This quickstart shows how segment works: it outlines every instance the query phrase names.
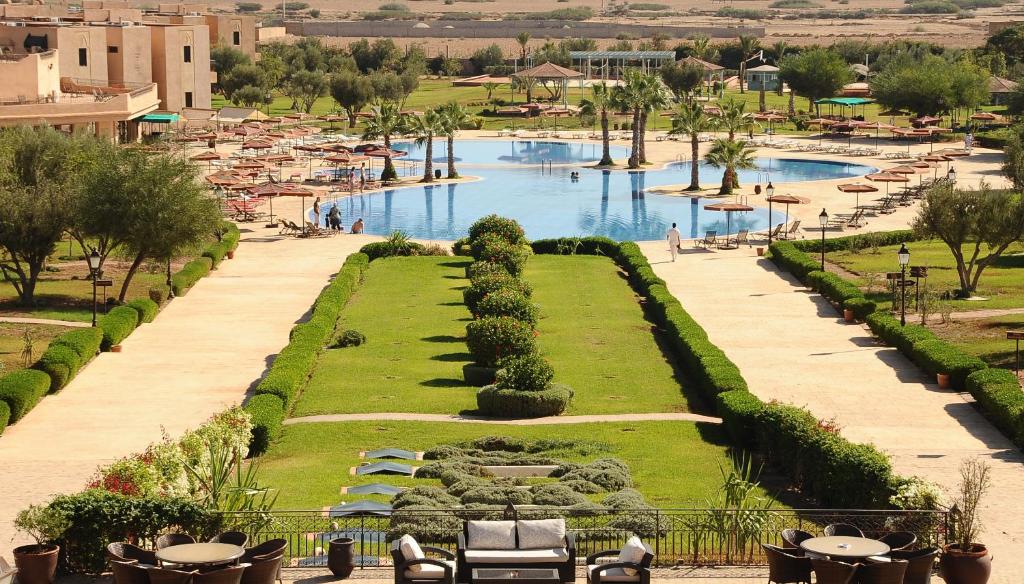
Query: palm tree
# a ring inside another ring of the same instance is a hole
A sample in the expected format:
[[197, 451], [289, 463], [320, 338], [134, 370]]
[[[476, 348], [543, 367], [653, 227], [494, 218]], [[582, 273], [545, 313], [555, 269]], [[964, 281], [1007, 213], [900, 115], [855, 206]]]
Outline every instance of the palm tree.
[[727, 131], [729, 141], [735, 140], [736, 134], [742, 132], [751, 126], [751, 119], [745, 112], [745, 103], [730, 99], [725, 101], [721, 102], [721, 126]]
[[669, 102], [666, 89], [659, 75], [653, 74], [647, 74], [644, 78], [644, 106], [641, 111], [640, 120], [639, 160], [641, 164], [647, 164], [645, 144], [645, 138], [649, 113], [656, 111], [662, 110], [669, 107]]
[[725, 169], [719, 194], [724, 195], [731, 194], [734, 188], [738, 188], [739, 184], [737, 170], [757, 168], [754, 159], [755, 150], [747, 147], [747, 142], [742, 140], [738, 141], [723, 139], [716, 139], [705, 158], [706, 162], [713, 167]]
[[517, 34], [515, 38], [517, 42], [521, 48], [521, 52], [522, 64], [524, 68], [526, 64], [527, 50], [527, 46], [531, 36], [529, 32], [524, 31]]
[[591, 86], [591, 97], [583, 99], [580, 104], [581, 111], [586, 115], [595, 116], [600, 115], [602, 135], [602, 157], [597, 166], [610, 166], [614, 164], [610, 155], [609, 122], [608, 112], [612, 105], [613, 91], [602, 81]]
[[[366, 122], [361, 139], [371, 141], [381, 139], [387, 149], [391, 149], [391, 134], [399, 133], [406, 127], [408, 116], [401, 113], [397, 103], [387, 101], [372, 110], [373, 116]], [[385, 161], [385, 167], [381, 174], [381, 181], [397, 179], [397, 174], [390, 156], [386, 156]]]
[[409, 117], [406, 130], [415, 136], [415, 145], [420, 146], [425, 146], [424, 175], [420, 182], [430, 183], [434, 181], [433, 170], [433, 140], [436, 135], [444, 133], [445, 129], [443, 114], [438, 107], [427, 110], [422, 116]]
[[[789, 47], [788, 43], [785, 41], [778, 41], [772, 44], [772, 50], [774, 54], [775, 66], [778, 67], [781, 60], [785, 57]], [[777, 95], [781, 96], [783, 93], [783, 85], [780, 79], [777, 88]]]
[[624, 83], [616, 87], [613, 93], [615, 106], [619, 109], [632, 112], [632, 131], [631, 150], [627, 166], [631, 169], [636, 169], [640, 167], [641, 161], [640, 151], [642, 138], [640, 133], [641, 129], [641, 114], [645, 107], [649, 92], [647, 85], [646, 75], [639, 70], [626, 70], [623, 75]]
[[498, 88], [500, 84], [493, 82], [486, 82], [481, 84], [482, 88], [486, 91], [487, 95], [487, 100], [489, 103], [492, 99], [493, 94]]
[[744, 86], [746, 67], [746, 63], [753, 55], [760, 45], [758, 38], [753, 36], [739, 35], [738, 40], [741, 56], [741, 60], [739, 70], [739, 77], [740, 93], [745, 93], [745, 86]]
[[455, 134], [461, 129], [461, 127], [470, 121], [469, 112], [460, 104], [454, 101], [434, 108], [440, 112], [442, 123], [442, 133], [447, 137], [447, 178], [452, 179], [460, 178], [455, 168], [454, 145]]
[[669, 133], [673, 135], [686, 135], [690, 137], [691, 143], [691, 181], [686, 190], [696, 191], [700, 190], [699, 181], [699, 134], [714, 129], [717, 124], [717, 120], [707, 115], [702, 105], [697, 103], [686, 103], [675, 113], [672, 119], [672, 127]]

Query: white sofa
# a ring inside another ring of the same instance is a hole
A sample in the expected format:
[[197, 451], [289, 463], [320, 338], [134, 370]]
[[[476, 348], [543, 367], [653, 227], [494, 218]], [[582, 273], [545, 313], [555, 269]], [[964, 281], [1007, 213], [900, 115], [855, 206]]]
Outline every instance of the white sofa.
[[471, 582], [473, 568], [536, 568], [557, 569], [561, 582], [574, 582], [575, 576], [576, 552], [574, 538], [566, 529], [564, 519], [546, 519], [540, 520], [497, 521], [468, 521], [464, 523], [463, 533], [459, 534], [457, 560], [457, 574], [459, 582]]

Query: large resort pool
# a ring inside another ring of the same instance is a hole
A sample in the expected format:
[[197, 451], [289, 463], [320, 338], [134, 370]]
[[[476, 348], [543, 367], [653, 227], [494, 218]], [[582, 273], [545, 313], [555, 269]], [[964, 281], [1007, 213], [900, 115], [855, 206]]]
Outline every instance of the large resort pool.
[[[456, 141], [461, 173], [481, 178], [472, 182], [404, 187], [368, 194], [344, 196], [321, 203], [325, 212], [336, 201], [346, 226], [362, 217], [368, 234], [387, 235], [398, 229], [415, 238], [449, 240], [461, 238], [476, 219], [492, 212], [520, 221], [529, 238], [599, 235], [618, 240], [661, 240], [671, 223], [676, 222], [684, 236], [698, 237], [708, 230], [726, 231], [726, 213], [703, 210], [705, 205], [717, 200], [666, 195], [646, 192], [650, 187], [689, 183], [690, 162], [680, 161], [658, 169], [633, 172], [600, 170], [584, 166], [600, 159], [601, 145], [539, 141]], [[780, 183], [858, 177], [876, 170], [870, 166], [813, 160], [757, 158], [757, 169], [739, 171], [743, 193], [749, 193], [752, 184]], [[769, 224], [767, 209], [759, 209], [749, 213], [732, 213], [731, 229], [765, 230]], [[701, 184], [707, 188], [719, 184], [723, 171], [701, 163]], [[409, 151], [408, 160], [423, 160], [424, 150], [414, 144], [397, 142], [394, 147]], [[435, 167], [444, 171], [446, 156], [444, 140], [434, 142]], [[629, 156], [625, 147], [613, 146], [612, 156], [619, 160]], [[785, 215], [775, 212], [770, 223], [782, 222]], [[570, 180], [570, 171], [580, 172], [579, 181]], [[556, 167], [541, 166], [550, 160]]]

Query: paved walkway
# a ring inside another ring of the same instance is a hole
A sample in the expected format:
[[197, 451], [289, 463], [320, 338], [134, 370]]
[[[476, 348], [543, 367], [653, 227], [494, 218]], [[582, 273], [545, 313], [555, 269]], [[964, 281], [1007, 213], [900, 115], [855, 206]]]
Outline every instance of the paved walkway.
[[86, 328], [91, 327], [91, 322], [70, 321], [51, 319], [24, 317], [0, 316], [0, 322], [4, 323], [27, 324], [52, 325], [79, 328]]
[[285, 425], [312, 423], [364, 421], [384, 421], [454, 422], [505, 425], [545, 425], [578, 424], [605, 422], [679, 421], [685, 421], [717, 424], [722, 422], [720, 418], [690, 413], [645, 413], [598, 415], [557, 416], [528, 419], [505, 419], [480, 416], [404, 413], [366, 413], [364, 414], [332, 414], [307, 416], [288, 419], [284, 421]]
[[896, 350], [877, 345], [864, 326], [845, 324], [823, 297], [808, 293], [797, 281], [745, 247], [738, 250], [684, 253], [672, 264], [663, 241], [640, 244], [658, 275], [667, 281], [669, 289], [731, 359], [739, 366], [753, 393], [764, 400], [774, 399], [806, 407], [820, 418], [836, 418], [845, 436], [857, 442], [873, 443], [891, 455], [897, 473], [925, 477], [952, 492], [959, 481], [958, 469], [961, 459], [977, 456], [991, 462], [994, 487], [983, 504], [984, 540], [992, 550], [996, 562], [992, 584], [1018, 584], [1024, 571], [1024, 508], [1019, 499], [1024, 490], [1024, 472], [1022, 454], [975, 410], [965, 395], [941, 390]]
[[238, 253], [182, 297], [171, 302], [152, 323], [143, 325], [123, 343], [123, 353], [102, 353], [58, 394], [47, 397], [22, 420], [7, 429], [0, 440], [0, 555], [10, 558], [9, 550], [17, 544], [11, 522], [17, 511], [30, 504], [48, 500], [52, 494], [81, 490], [98, 465], [142, 449], [166, 432], [176, 437], [224, 408], [241, 402], [250, 386], [261, 377], [274, 355], [287, 343], [289, 329], [300, 320], [347, 255], [373, 239], [368, 236], [346, 236], [311, 240], [273, 238], [271, 230], [244, 228]]

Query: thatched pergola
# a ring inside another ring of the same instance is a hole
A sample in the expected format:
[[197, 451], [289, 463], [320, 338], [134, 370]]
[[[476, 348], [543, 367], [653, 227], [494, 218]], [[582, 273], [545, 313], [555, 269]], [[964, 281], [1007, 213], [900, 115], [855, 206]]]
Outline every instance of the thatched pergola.
[[584, 77], [583, 73], [548, 62], [531, 68], [522, 70], [512, 74], [512, 79], [532, 79], [542, 83], [548, 81], [553, 81], [561, 84], [561, 94], [564, 108], [568, 108], [567, 96], [568, 88], [568, 83], [570, 79], [579, 79]]

